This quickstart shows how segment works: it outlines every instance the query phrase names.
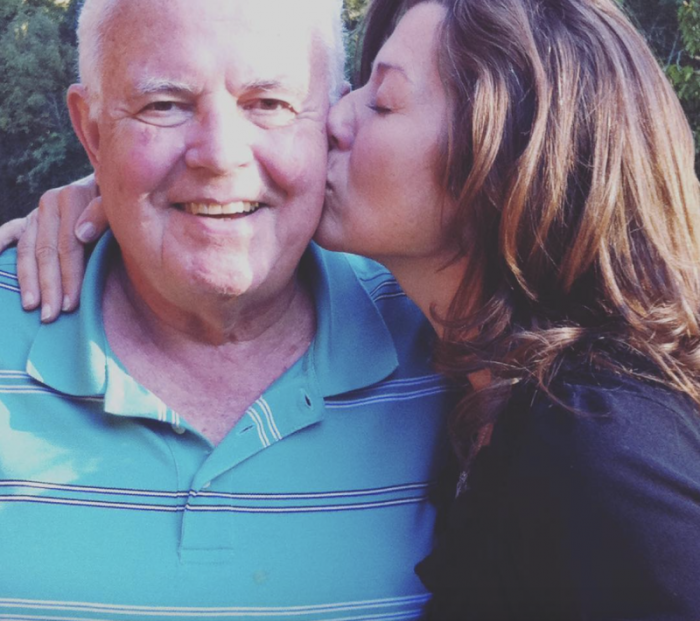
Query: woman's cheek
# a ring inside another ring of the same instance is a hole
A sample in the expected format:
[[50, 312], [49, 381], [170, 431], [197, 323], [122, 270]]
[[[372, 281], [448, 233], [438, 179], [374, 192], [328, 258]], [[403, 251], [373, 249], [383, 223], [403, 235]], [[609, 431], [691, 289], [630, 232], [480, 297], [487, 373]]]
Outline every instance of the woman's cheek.
[[356, 140], [351, 154], [349, 166], [349, 184], [355, 192], [362, 195], [370, 200], [378, 201], [384, 198], [388, 188], [394, 187], [393, 183], [400, 183], [401, 179], [396, 179], [396, 169], [400, 167], [401, 158], [399, 150], [384, 148], [382, 143], [376, 140], [371, 142]]

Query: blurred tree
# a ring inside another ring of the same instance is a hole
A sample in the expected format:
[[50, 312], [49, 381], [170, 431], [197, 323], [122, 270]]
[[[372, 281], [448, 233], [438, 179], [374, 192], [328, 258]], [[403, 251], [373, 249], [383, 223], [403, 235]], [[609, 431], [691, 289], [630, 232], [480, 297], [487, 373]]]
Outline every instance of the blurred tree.
[[700, 0], [684, 0], [678, 9], [678, 35], [672, 50], [666, 70], [668, 75], [678, 94], [687, 115], [695, 136], [696, 154], [696, 169], [700, 174], [700, 163], [697, 156], [700, 155]]
[[363, 16], [368, 4], [368, 0], [344, 0], [344, 8], [343, 17], [346, 28], [351, 31], [355, 29], [358, 25]]
[[[696, 155], [700, 153], [700, 0], [620, 0], [647, 39], [674, 87], [684, 108], [695, 137]], [[696, 169], [700, 174], [700, 161], [696, 161]]]
[[622, 4], [635, 23], [645, 36], [650, 45], [665, 67], [672, 62], [674, 56], [678, 51], [679, 37], [677, 16], [680, 0], [620, 0]]
[[21, 215], [35, 206], [42, 191], [83, 175], [89, 168], [81, 147], [73, 133], [64, 101], [67, 86], [75, 80], [76, 51], [73, 31], [77, 0], [59, 4], [51, 0], [2, 0], [0, 7], [0, 91], [0, 222]]
[[354, 65], [356, 58], [360, 26], [362, 19], [370, 0], [344, 0], [343, 20], [346, 29], [347, 73], [349, 78], [352, 79]]

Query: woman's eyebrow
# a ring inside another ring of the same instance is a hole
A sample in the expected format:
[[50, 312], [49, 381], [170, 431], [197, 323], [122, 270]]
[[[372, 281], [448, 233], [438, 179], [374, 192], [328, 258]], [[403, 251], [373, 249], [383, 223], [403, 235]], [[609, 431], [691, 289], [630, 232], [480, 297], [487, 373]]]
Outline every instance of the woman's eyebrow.
[[413, 83], [413, 82], [406, 71], [403, 66], [393, 63], [385, 61], [381, 61], [374, 64], [374, 69], [380, 74], [384, 74], [391, 71], [395, 71], [401, 74], [408, 82]]

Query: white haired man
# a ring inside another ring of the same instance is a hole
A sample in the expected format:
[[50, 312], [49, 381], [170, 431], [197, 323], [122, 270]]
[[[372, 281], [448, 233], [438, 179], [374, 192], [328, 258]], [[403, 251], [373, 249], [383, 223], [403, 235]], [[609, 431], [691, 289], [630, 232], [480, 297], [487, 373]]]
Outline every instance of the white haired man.
[[69, 90], [68, 101], [74, 126], [92, 162], [112, 234], [102, 239], [90, 257], [79, 311], [48, 325], [20, 309], [14, 252], [0, 257], [0, 500], [0, 617], [24, 619], [418, 619], [428, 598], [412, 568], [430, 549], [435, 510], [427, 496], [444, 448], [444, 419], [448, 393], [443, 381], [428, 369], [430, 330], [387, 273], [370, 262], [323, 251], [309, 243], [319, 219], [324, 195], [328, 93], [338, 86], [338, 5], [331, 35], [328, 0], [86, 0], [80, 31], [82, 82]]

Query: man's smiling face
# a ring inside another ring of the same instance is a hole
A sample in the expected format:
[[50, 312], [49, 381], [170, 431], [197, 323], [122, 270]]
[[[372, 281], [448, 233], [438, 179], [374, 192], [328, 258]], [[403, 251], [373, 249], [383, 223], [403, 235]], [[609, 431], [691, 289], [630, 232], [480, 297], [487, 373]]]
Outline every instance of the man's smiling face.
[[200, 295], [241, 296], [269, 295], [289, 281], [318, 223], [323, 200], [327, 146], [324, 123], [328, 109], [328, 56], [310, 27], [290, 23], [296, 11], [287, 0], [124, 0], [106, 30], [102, 104], [94, 121], [82, 113], [83, 140], [91, 154], [109, 222], [120, 245], [129, 278], [146, 295], [154, 294], [175, 305], [192, 304]]

